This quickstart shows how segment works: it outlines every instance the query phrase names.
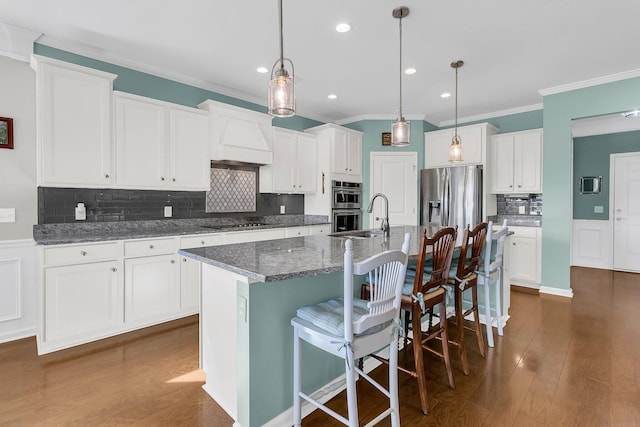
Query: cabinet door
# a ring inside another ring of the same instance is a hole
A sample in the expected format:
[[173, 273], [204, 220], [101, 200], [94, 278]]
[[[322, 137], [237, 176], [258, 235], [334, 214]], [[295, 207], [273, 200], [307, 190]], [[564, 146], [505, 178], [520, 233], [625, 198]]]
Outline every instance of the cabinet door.
[[542, 131], [537, 130], [535, 131], [518, 134], [515, 138], [514, 143], [514, 187], [517, 192], [530, 193], [542, 193]]
[[164, 255], [160, 256], [125, 259], [125, 323], [129, 326], [144, 324], [149, 324], [169, 319], [176, 316], [180, 309], [180, 280], [178, 259], [177, 255]]
[[109, 334], [117, 330], [123, 321], [122, 294], [122, 286], [117, 262], [112, 261], [77, 265], [73, 266], [54, 267], [45, 269], [44, 300], [44, 341], [49, 345], [55, 346], [58, 341], [62, 344], [70, 345], [89, 341]]
[[354, 132], [349, 132], [348, 135], [347, 151], [348, 167], [348, 174], [352, 176], [356, 179], [356, 182], [362, 182], [362, 135]]
[[170, 119], [170, 153], [171, 167], [170, 186], [184, 190], [208, 190], [210, 177], [210, 162], [207, 150], [210, 138], [209, 128], [210, 124], [208, 115], [170, 107], [169, 111]]
[[349, 167], [347, 156], [348, 156], [347, 152], [348, 136], [346, 131], [338, 129], [333, 129], [334, 136], [331, 142], [332, 150], [332, 158], [331, 169], [332, 173], [338, 175], [336, 179], [342, 180], [344, 179], [339, 179], [339, 175], [345, 176], [347, 175]]
[[42, 64], [38, 66], [37, 87], [38, 119], [38, 157], [39, 161], [38, 176], [38, 184], [62, 184], [72, 186], [107, 185], [112, 182], [112, 169], [111, 102], [112, 79], [98, 76], [48, 64]]
[[[484, 127], [480, 126], [465, 126], [458, 128], [458, 134], [461, 139], [461, 141], [463, 152], [463, 160], [460, 164], [469, 165], [483, 164], [483, 150], [484, 140], [486, 136], [486, 131]], [[448, 153], [449, 147], [447, 146], [446, 154], [448, 159]]]
[[117, 185], [153, 188], [161, 188], [166, 186], [168, 181], [165, 153], [167, 152], [166, 123], [166, 107], [137, 98], [121, 96], [116, 96], [116, 149]]
[[201, 262], [185, 257], [181, 257], [180, 274], [180, 308], [183, 314], [199, 313], [200, 296], [201, 268]]
[[490, 192], [497, 194], [513, 193], [514, 189], [513, 182], [514, 164], [513, 160], [514, 156], [514, 137], [507, 134], [505, 135], [496, 135], [492, 137], [490, 151], [490, 161], [489, 165], [491, 178], [490, 185]]
[[295, 183], [297, 186], [296, 192], [312, 193], [316, 191], [317, 151], [317, 138], [312, 135], [305, 135], [299, 134], [297, 137], [297, 159], [294, 164], [296, 172], [296, 178]]
[[516, 230], [516, 234], [510, 237], [509, 269], [509, 273], [512, 280], [520, 280], [533, 283], [539, 283], [540, 278], [538, 273], [540, 260], [539, 258], [538, 239], [534, 237], [523, 237], [519, 236]]
[[297, 139], [296, 134], [284, 131], [274, 130], [273, 157], [272, 171], [273, 175], [273, 188], [275, 191], [290, 192], [295, 192], [297, 189], [294, 181], [296, 164], [297, 161], [296, 150]]
[[[441, 167], [446, 166], [452, 166], [448, 159], [448, 151], [451, 144], [451, 140], [453, 136], [453, 131], [449, 130], [445, 130], [443, 131], [438, 131], [425, 133], [425, 168]], [[463, 150], [466, 150], [463, 140]]]

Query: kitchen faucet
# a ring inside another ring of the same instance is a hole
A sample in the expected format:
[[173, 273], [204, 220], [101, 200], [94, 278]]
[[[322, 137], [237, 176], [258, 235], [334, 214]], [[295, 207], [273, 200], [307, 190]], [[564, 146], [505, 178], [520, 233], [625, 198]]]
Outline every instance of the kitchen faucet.
[[385, 216], [382, 221], [380, 229], [382, 230], [387, 237], [389, 234], [389, 213], [388, 209], [389, 205], [388, 198], [382, 193], [376, 193], [372, 198], [368, 206], [367, 212], [372, 214], [373, 208], [373, 203], [377, 197], [382, 197], [385, 202]]

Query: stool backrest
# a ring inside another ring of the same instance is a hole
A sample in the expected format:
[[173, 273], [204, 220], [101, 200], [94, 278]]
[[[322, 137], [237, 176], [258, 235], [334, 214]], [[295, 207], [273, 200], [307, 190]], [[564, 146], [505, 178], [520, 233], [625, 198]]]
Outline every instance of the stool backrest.
[[[427, 229], [424, 230], [421, 237], [414, 281], [413, 295], [424, 294], [428, 290], [447, 283], [448, 278], [457, 235], [457, 228], [449, 227], [444, 227], [437, 231], [431, 238], [427, 237]], [[431, 256], [432, 264], [430, 279], [423, 284], [424, 266], [426, 260], [429, 255]]]
[[[345, 339], [350, 340], [354, 334], [359, 334], [375, 326], [384, 324], [399, 317], [400, 303], [408, 259], [410, 233], [405, 233], [402, 250], [392, 250], [383, 252], [357, 263], [353, 263], [353, 243], [348, 239], [345, 245], [344, 264], [344, 291], [345, 313], [344, 325], [345, 329]], [[353, 321], [352, 314], [354, 287], [354, 274], [359, 275], [369, 274], [370, 283], [376, 284], [372, 289], [368, 303], [369, 313], [359, 318], [357, 322]]]
[[488, 224], [486, 221], [475, 226], [474, 229], [470, 230], [468, 225], [464, 231], [456, 275], [460, 280], [469, 275], [473, 273], [479, 269], [481, 259], [486, 240], [488, 229]]
[[[506, 218], [503, 222], [502, 227], [493, 232], [492, 227], [492, 222], [489, 222], [487, 235], [484, 254], [483, 269], [482, 269], [487, 275], [495, 271], [503, 265], [503, 258], [505, 241], [508, 233], [507, 221]], [[492, 247], [495, 241], [496, 249], [492, 262]]]

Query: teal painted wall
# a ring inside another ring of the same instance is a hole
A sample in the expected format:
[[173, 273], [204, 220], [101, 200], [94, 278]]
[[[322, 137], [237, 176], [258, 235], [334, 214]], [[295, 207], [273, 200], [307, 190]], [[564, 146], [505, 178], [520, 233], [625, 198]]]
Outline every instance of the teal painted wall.
[[571, 133], [571, 120], [629, 110], [640, 107], [640, 78], [635, 78], [547, 96], [544, 97], [543, 123], [544, 134], [543, 163], [544, 225], [542, 229], [542, 286], [567, 290], [570, 286], [570, 245], [572, 212], [571, 208], [572, 194], [571, 185], [572, 175], [571, 168], [573, 147]]
[[[464, 126], [488, 122], [499, 129], [499, 133], [505, 133], [542, 128], [543, 126], [543, 109], [532, 111], [491, 118], [475, 121], [460, 123], [457, 126]], [[444, 126], [440, 129], [450, 128], [455, 127], [452, 125], [450, 126]]]
[[[164, 101], [196, 108], [199, 103], [209, 99], [264, 113], [268, 112], [266, 106], [255, 104], [207, 90], [116, 65], [75, 54], [36, 43], [34, 47], [34, 53], [55, 59], [87, 67], [112, 73], [118, 75], [114, 83], [114, 90], [121, 91]], [[284, 119], [275, 117], [271, 123], [275, 126], [301, 131], [307, 128], [323, 124], [324, 123], [298, 116]], [[267, 89], [265, 86], [265, 104]]]
[[[598, 220], [609, 220], [610, 173], [610, 154], [633, 152], [640, 152], [640, 131], [629, 132], [574, 138], [573, 159], [573, 219]], [[580, 194], [580, 176], [602, 176], [602, 190], [600, 194]], [[594, 206], [603, 206], [603, 213], [594, 213]]]

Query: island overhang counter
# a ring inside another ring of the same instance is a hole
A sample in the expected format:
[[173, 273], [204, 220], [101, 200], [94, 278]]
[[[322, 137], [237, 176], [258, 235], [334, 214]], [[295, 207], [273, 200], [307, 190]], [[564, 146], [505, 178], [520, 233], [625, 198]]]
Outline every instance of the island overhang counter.
[[[200, 364], [206, 375], [205, 391], [235, 420], [234, 426], [291, 425], [292, 387], [293, 331], [290, 322], [299, 307], [343, 295], [343, 262], [345, 237], [316, 235], [283, 239], [181, 250], [181, 255], [201, 261]], [[331, 397], [333, 390], [328, 385], [344, 374], [343, 361], [310, 346], [303, 346], [302, 387], [307, 394], [323, 393]], [[412, 234], [408, 258], [415, 259], [418, 253], [418, 244], [423, 227], [417, 226], [391, 226], [390, 235], [353, 239], [354, 261], [360, 261], [385, 250], [401, 248], [405, 232]], [[429, 235], [438, 230], [427, 230]], [[359, 297], [359, 289], [353, 290]]]

